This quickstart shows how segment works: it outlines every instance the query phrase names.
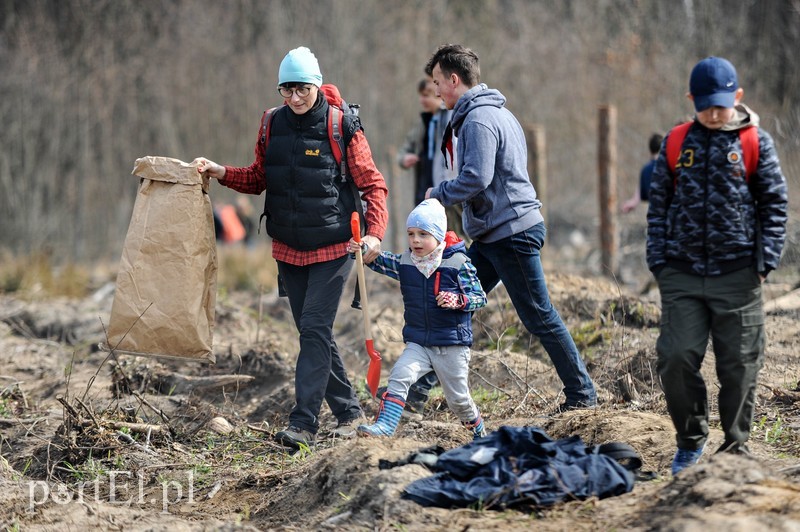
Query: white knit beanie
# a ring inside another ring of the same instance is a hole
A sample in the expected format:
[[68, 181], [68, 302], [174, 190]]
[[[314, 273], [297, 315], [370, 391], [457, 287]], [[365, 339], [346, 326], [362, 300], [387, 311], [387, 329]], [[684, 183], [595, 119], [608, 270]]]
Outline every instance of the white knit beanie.
[[416, 207], [410, 213], [407, 220], [407, 228], [415, 227], [426, 231], [435, 237], [440, 244], [444, 239], [447, 227], [447, 219], [445, 209], [437, 199], [430, 198], [423, 201]]

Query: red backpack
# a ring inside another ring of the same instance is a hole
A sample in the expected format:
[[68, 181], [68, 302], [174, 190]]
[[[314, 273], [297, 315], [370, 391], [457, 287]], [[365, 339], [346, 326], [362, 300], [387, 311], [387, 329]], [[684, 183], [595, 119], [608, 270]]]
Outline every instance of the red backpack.
[[[746, 172], [745, 177], [745, 181], [749, 184], [750, 177], [755, 173], [758, 165], [759, 157], [759, 144], [758, 140], [757, 127], [753, 126], [749, 126], [739, 130], [740, 141], [742, 146], [742, 152], [743, 162]], [[676, 170], [683, 142], [693, 122], [689, 121], [675, 126], [669, 133], [666, 145], [666, 156], [668, 167], [674, 178], [674, 184], [677, 184]]]

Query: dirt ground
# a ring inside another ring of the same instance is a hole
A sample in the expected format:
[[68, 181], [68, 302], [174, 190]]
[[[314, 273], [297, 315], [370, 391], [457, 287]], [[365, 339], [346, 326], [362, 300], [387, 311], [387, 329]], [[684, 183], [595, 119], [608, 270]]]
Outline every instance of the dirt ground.
[[[550, 294], [580, 347], [599, 390], [601, 405], [598, 409], [558, 413], [560, 383], [539, 343], [522, 329], [502, 287], [491, 294], [489, 307], [476, 313], [471, 385], [490, 431], [503, 426], [539, 426], [555, 439], [578, 435], [589, 445], [622, 440], [635, 448], [653, 479], [637, 481], [631, 493], [604, 499], [575, 500], [547, 508], [501, 508], [478, 504], [466, 509], [426, 508], [400, 496], [410, 482], [433, 474], [418, 464], [379, 470], [378, 460], [397, 461], [433, 444], [449, 449], [470, 442], [470, 436], [449, 412], [441, 394], [435, 394], [421, 420], [403, 420], [394, 439], [331, 440], [332, 415], [325, 409], [317, 446], [291, 454], [272, 440], [274, 432], [284, 427], [293, 403], [293, 380], [297, 341], [287, 302], [273, 293], [236, 292], [219, 295], [215, 333], [215, 366], [111, 355], [97, 349], [114, 295], [107, 285], [81, 300], [30, 300], [0, 295], [0, 530], [71, 530], [90, 527], [111, 530], [325, 530], [540, 530], [800, 530], [800, 306], [796, 278], [776, 276], [766, 285], [768, 343], [750, 446], [754, 458], [711, 454], [721, 442], [712, 353], [704, 364], [710, 394], [712, 430], [708, 450], [698, 465], [673, 478], [668, 470], [674, 451], [674, 432], [655, 378], [655, 343], [660, 312], [657, 291], [639, 292], [645, 280], [620, 283], [563, 268], [557, 260], [547, 260]], [[399, 289], [391, 280], [367, 272], [377, 348], [383, 353], [383, 380], [402, 349]], [[377, 407], [362, 385], [367, 366], [360, 312], [351, 308], [349, 287], [336, 322], [336, 338], [369, 416]]]

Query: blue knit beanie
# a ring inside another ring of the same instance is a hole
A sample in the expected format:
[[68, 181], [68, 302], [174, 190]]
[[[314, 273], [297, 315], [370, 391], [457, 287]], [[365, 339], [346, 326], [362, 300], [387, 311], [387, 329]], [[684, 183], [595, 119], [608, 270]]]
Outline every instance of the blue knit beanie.
[[421, 229], [433, 235], [439, 243], [443, 242], [447, 227], [447, 219], [445, 209], [437, 199], [433, 198], [429, 198], [421, 202], [409, 215], [407, 221], [407, 229], [412, 227]]
[[295, 82], [310, 83], [320, 87], [323, 79], [317, 59], [313, 53], [306, 47], [299, 47], [289, 51], [282, 61], [279, 68], [279, 85]]

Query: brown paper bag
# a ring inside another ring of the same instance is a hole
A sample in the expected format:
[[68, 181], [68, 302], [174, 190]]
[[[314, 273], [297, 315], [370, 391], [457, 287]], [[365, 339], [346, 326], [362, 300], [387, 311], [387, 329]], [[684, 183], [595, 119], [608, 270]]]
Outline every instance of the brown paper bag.
[[101, 348], [126, 354], [187, 359], [215, 362], [212, 345], [216, 290], [217, 260], [212, 207], [208, 194], [209, 179], [196, 171], [197, 164], [164, 157], [147, 156], [136, 160], [133, 174], [142, 178], [125, 241], [116, 282], [116, 289], [107, 332], [108, 340]]

